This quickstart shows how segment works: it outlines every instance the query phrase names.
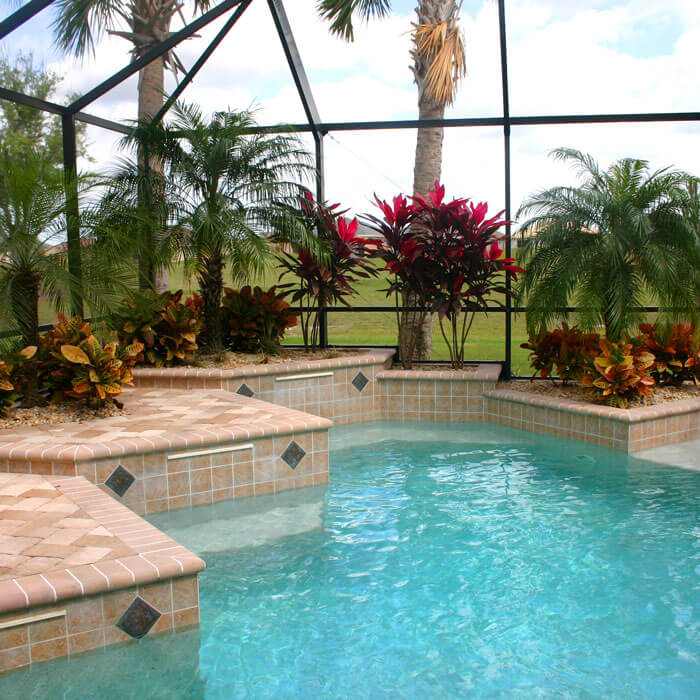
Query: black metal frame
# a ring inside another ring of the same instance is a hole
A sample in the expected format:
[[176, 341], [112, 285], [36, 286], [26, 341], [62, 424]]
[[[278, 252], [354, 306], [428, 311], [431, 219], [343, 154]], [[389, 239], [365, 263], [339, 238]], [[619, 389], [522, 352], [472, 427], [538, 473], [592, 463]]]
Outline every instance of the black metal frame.
[[[424, 127], [502, 127], [504, 143], [504, 187], [506, 220], [511, 221], [511, 126], [519, 126], [700, 121], [700, 112], [675, 112], [533, 116], [510, 116], [505, 0], [498, 0], [498, 7], [503, 116], [499, 117], [339, 122], [322, 122], [315, 104], [314, 98], [282, 0], [266, 0], [307, 118], [307, 123], [287, 125], [283, 128], [299, 132], [310, 132], [314, 137], [317, 172], [317, 197], [324, 200], [324, 137], [328, 132], [394, 129], [414, 129]], [[210, 10], [139, 57], [68, 106], [64, 106], [0, 87], [0, 98], [59, 115], [62, 119], [66, 196], [73, 213], [77, 213], [77, 199], [74, 187], [76, 168], [75, 122], [78, 121], [128, 135], [130, 126], [83, 112], [86, 107], [145, 66], [229, 11], [231, 16], [183, 78], [154, 119], [161, 119], [206, 62], [253, 0], [223, 0]], [[31, 0], [0, 22], [0, 40], [51, 4], [54, 0]], [[77, 219], [69, 210], [67, 243], [69, 267], [76, 279], [80, 279], [80, 240]], [[513, 307], [508, 298], [505, 308], [490, 309], [504, 314], [505, 353], [503, 375], [508, 378], [512, 377], [512, 315], [525, 310]], [[327, 313], [350, 311], [361, 312], [385, 312], [395, 307], [333, 307], [322, 312], [321, 345], [328, 346]], [[71, 298], [71, 309], [78, 314], [82, 311], [79, 289], [74, 288]], [[506, 254], [510, 256], [512, 245], [512, 232], [510, 222], [506, 228], [505, 242]], [[254, 131], [261, 132], [280, 131], [280, 126], [259, 126]], [[644, 307], [649, 311], [658, 311], [658, 307]]]

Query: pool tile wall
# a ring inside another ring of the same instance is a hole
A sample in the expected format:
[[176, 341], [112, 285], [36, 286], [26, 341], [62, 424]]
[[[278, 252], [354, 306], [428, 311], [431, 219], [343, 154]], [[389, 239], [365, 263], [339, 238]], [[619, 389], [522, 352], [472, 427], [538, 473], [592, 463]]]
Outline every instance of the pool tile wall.
[[305, 362], [245, 366], [227, 370], [187, 368], [137, 368], [134, 372], [135, 386], [145, 388], [200, 389], [221, 389], [247, 397], [254, 398], [332, 420], [335, 425], [375, 420], [381, 417], [378, 396], [377, 374], [390, 365], [394, 350], [375, 350], [370, 352]]
[[117, 643], [129, 642], [149, 634], [164, 633], [199, 624], [199, 609], [197, 573], [204, 569], [204, 562], [179, 544], [83, 478], [18, 474], [0, 474], [0, 672]]
[[136, 641], [117, 625], [133, 602], [139, 598], [155, 609], [159, 616], [146, 634], [150, 636], [172, 632], [199, 624], [199, 604], [197, 576], [185, 576], [162, 582], [130, 587], [115, 591], [73, 600], [63, 604], [35, 607], [18, 613], [0, 614], [0, 672], [63, 656], [69, 656], [118, 643], [128, 643]]
[[[328, 430], [332, 423], [327, 419], [221, 390], [138, 389], [125, 394], [124, 398], [129, 414], [105, 419], [95, 425], [69, 424], [38, 426], [8, 431], [0, 439], [0, 472], [74, 476], [83, 476], [138, 514], [206, 504], [229, 498], [249, 496], [326, 483], [328, 479]], [[303, 453], [293, 466], [283, 460], [282, 456], [293, 441]]]
[[657, 446], [700, 438], [700, 399], [686, 399], [625, 410], [507, 389], [498, 389], [485, 392], [485, 420], [524, 430], [581, 440], [594, 444], [631, 453]]
[[[139, 514], [144, 514], [212, 503], [227, 499], [274, 493], [328, 482], [328, 434], [326, 430], [295, 432], [231, 444], [220, 444], [188, 451], [148, 453], [117, 459], [112, 458], [79, 465], [80, 471], [101, 488]], [[106, 483], [109, 477], [120, 464], [134, 476], [133, 483], [122, 496], [113, 493]], [[292, 442], [300, 446], [304, 454], [296, 466], [292, 467], [282, 459], [282, 455]]]
[[468, 371], [436, 370], [383, 370], [378, 372], [376, 376], [379, 387], [379, 414], [386, 420], [410, 421], [415, 420], [430, 420], [460, 422], [483, 421], [485, 414], [484, 393], [495, 387], [501, 369], [500, 365], [481, 364]]

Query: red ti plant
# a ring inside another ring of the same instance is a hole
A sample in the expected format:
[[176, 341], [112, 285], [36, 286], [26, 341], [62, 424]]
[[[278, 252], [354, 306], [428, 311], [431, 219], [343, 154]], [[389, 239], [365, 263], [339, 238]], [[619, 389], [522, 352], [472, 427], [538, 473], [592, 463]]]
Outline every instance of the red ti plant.
[[305, 347], [315, 347], [319, 345], [321, 320], [324, 309], [334, 304], [350, 305], [346, 298], [356, 293], [354, 286], [359, 278], [369, 278], [377, 273], [370, 261], [367, 241], [358, 236], [358, 222], [356, 218], [349, 221], [337, 210], [338, 205], [330, 205], [316, 201], [309, 191], [300, 202], [301, 221], [310, 234], [315, 233], [325, 249], [325, 255], [314, 255], [308, 249], [297, 248], [290, 252], [282, 252], [276, 257], [282, 270], [280, 279], [290, 276], [295, 280], [276, 286], [293, 304], [301, 304], [304, 309], [299, 316], [303, 339]]
[[[373, 255], [381, 259], [390, 275], [389, 286], [384, 289], [388, 297], [393, 296], [395, 301], [399, 354], [404, 369], [410, 369], [419, 332], [429, 311], [429, 297], [426, 284], [428, 258], [425, 254], [423, 241], [417, 236], [417, 229], [413, 224], [417, 208], [402, 194], [394, 197], [391, 203], [375, 198], [375, 204], [382, 212], [383, 218], [368, 214], [361, 217], [382, 237], [375, 241], [376, 247]], [[401, 307], [409, 307], [413, 310], [406, 310]]]
[[499, 231], [507, 222], [500, 218], [502, 212], [491, 218], [486, 217], [488, 206], [484, 203], [475, 205], [466, 199], [445, 200], [445, 188], [438, 181], [426, 197], [419, 195], [412, 197], [410, 206], [401, 198], [395, 199], [393, 207], [385, 203], [378, 203], [384, 214], [384, 221], [373, 219], [374, 227], [385, 239], [377, 254], [400, 281], [395, 284], [410, 288], [414, 296], [426, 310], [438, 314], [441, 332], [449, 350], [452, 367], [463, 368], [465, 344], [476, 313], [485, 310], [488, 304], [504, 305], [495, 295], [509, 293], [505, 283], [506, 277], [522, 271], [511, 258], [505, 258], [498, 243], [502, 238]]

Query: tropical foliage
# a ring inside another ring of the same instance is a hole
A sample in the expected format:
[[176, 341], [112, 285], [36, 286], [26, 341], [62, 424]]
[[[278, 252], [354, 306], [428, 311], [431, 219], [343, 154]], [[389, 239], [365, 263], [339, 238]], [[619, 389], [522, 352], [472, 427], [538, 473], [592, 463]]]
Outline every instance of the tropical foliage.
[[556, 158], [575, 164], [584, 181], [577, 187], [556, 187], [537, 193], [525, 201], [517, 216], [525, 218], [522, 228], [524, 244], [522, 260], [526, 269], [519, 291], [520, 300], [526, 304], [528, 329], [533, 334], [570, 315], [563, 309], [570, 306], [580, 306], [580, 323], [588, 330], [602, 323], [607, 338], [615, 344], [641, 320], [640, 307], [652, 303], [664, 308], [666, 316], [696, 320], [700, 293], [700, 237], [686, 214], [697, 205], [687, 187], [689, 175], [668, 169], [651, 172], [646, 161], [635, 159], [621, 159], [603, 171], [591, 156], [572, 149], [558, 149], [552, 153]]
[[165, 124], [141, 123], [129, 139], [132, 143], [148, 144], [149, 151], [166, 168], [163, 186], [173, 189], [160, 200], [168, 205], [168, 235], [174, 249], [183, 258], [187, 272], [196, 277], [204, 304], [205, 346], [212, 353], [224, 348], [220, 309], [223, 292], [225, 270], [235, 280], [260, 271], [272, 260], [269, 235], [273, 231], [276, 240], [299, 243], [312, 251], [316, 245], [315, 237], [301, 226], [290, 205], [303, 192], [300, 184], [311, 171], [309, 156], [296, 138], [288, 134], [271, 135], [250, 133], [255, 124], [251, 112], [218, 112], [207, 120], [197, 107], [177, 104], [173, 109], [173, 120]]
[[182, 291], [158, 293], [153, 290], [147, 290], [130, 294], [109, 317], [110, 326], [117, 331], [121, 343], [126, 347], [138, 342], [143, 348], [136, 359], [140, 363], [145, 363], [159, 367], [192, 363], [197, 346], [197, 339], [204, 325], [191, 305], [181, 302]]
[[[437, 313], [442, 334], [449, 351], [453, 368], [464, 367], [466, 341], [476, 313], [485, 311], [489, 305], [501, 305], [509, 291], [505, 283], [506, 277], [522, 271], [511, 258], [505, 258], [498, 243], [502, 236], [499, 230], [507, 223], [500, 218], [502, 213], [488, 219], [486, 203], [475, 204], [465, 199], [445, 200], [445, 187], [437, 182], [426, 198], [418, 194], [408, 200], [402, 196], [394, 198], [393, 204], [377, 201], [385, 218], [366, 217], [371, 226], [381, 235], [376, 255], [383, 260], [393, 279], [386, 292], [404, 303], [411, 301], [419, 314]], [[420, 324], [405, 324], [405, 317], [399, 317], [399, 336], [404, 366], [410, 366], [415, 339], [412, 335]]]
[[636, 341], [613, 342], [601, 337], [600, 344], [600, 353], [591, 361], [581, 381], [589, 390], [592, 395], [604, 398], [610, 405], [621, 408], [627, 408], [631, 398], [652, 396], [655, 382], [650, 373], [654, 362], [654, 355], [647, 351], [642, 344]]
[[[462, 80], [466, 74], [466, 54], [463, 35], [460, 26], [461, 0], [418, 0], [415, 9], [416, 17], [411, 26], [412, 47], [410, 52], [411, 66], [418, 93], [418, 117], [422, 120], [439, 120], [445, 118], [445, 107], [453, 103]], [[387, 17], [393, 8], [390, 0], [320, 0], [318, 6], [320, 14], [331, 23], [331, 32], [348, 40], [354, 40], [353, 19], [358, 16], [363, 20]], [[440, 126], [419, 128], [417, 132], [414, 167], [413, 192], [426, 196], [436, 180], [441, 178], [442, 155], [444, 131]], [[420, 313], [408, 315], [402, 319], [407, 335], [415, 340], [412, 351], [418, 359], [428, 359], [432, 351], [432, 316]], [[419, 305], [419, 300], [410, 295], [406, 301], [413, 306]]]
[[676, 324], [672, 326], [661, 324], [641, 324], [640, 329], [645, 347], [653, 354], [655, 358], [651, 373], [657, 384], [679, 386], [688, 380], [700, 385], [700, 340], [698, 332], [691, 326], [687, 324]]
[[28, 361], [32, 360], [36, 353], [37, 349], [35, 346], [29, 346], [17, 351], [6, 355], [0, 359], [0, 415], [6, 413], [9, 407], [16, 403], [22, 390], [23, 377], [22, 372]]
[[225, 344], [232, 350], [247, 352], [263, 352], [267, 354], [278, 353], [281, 339], [287, 329], [297, 325], [297, 313], [291, 310], [290, 305], [279, 295], [274, 287], [264, 292], [259, 286], [252, 288], [247, 285], [239, 290], [225, 289], [222, 305], [222, 310]]
[[90, 405], [99, 407], [107, 403], [114, 403], [121, 408], [120, 402], [114, 398], [123, 392], [123, 386], [133, 383], [130, 365], [142, 349], [140, 343], [121, 348], [115, 340], [104, 345], [92, 334], [76, 345], [61, 345], [59, 351], [51, 352], [55, 367], [50, 374], [54, 389], [53, 396], [54, 400], [62, 400], [66, 398], [85, 401]]
[[546, 378], [556, 374], [566, 384], [571, 380], [580, 380], [591, 359], [599, 352], [600, 335], [596, 333], [586, 333], [576, 326], [571, 327], [564, 321], [561, 326], [550, 331], [541, 330], [535, 335], [530, 337], [528, 342], [520, 346], [530, 351], [530, 362], [532, 367], [541, 377]]
[[276, 257], [281, 271], [280, 280], [290, 276], [295, 280], [278, 285], [284, 296], [306, 309], [299, 314], [304, 346], [309, 347], [317, 346], [320, 339], [321, 318], [324, 309], [333, 304], [349, 306], [348, 297], [356, 293], [353, 285], [361, 278], [368, 278], [377, 273], [370, 260], [370, 252], [366, 241], [358, 236], [358, 219], [348, 220], [337, 210], [339, 206], [315, 201], [308, 190], [299, 202], [302, 224], [310, 238], [315, 236], [320, 244], [315, 251], [303, 245], [297, 245], [289, 252], [282, 252]]

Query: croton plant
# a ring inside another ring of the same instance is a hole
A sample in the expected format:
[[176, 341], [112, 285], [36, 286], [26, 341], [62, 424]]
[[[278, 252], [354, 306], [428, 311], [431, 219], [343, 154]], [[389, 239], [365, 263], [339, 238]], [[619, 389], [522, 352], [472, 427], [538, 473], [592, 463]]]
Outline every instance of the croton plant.
[[158, 367], [191, 363], [198, 345], [197, 339], [203, 328], [203, 322], [198, 314], [195, 301], [181, 302], [183, 291], [158, 293], [151, 289], [130, 294], [110, 317], [110, 325], [117, 331], [120, 343], [125, 347], [137, 343], [142, 344], [143, 350], [137, 358], [137, 362], [150, 364]]
[[264, 292], [260, 287], [244, 286], [241, 290], [225, 289], [222, 301], [222, 325], [225, 344], [234, 351], [274, 353], [278, 351], [280, 342], [286, 330], [297, 324], [297, 314], [291, 310], [290, 306], [276, 291], [275, 286]]

